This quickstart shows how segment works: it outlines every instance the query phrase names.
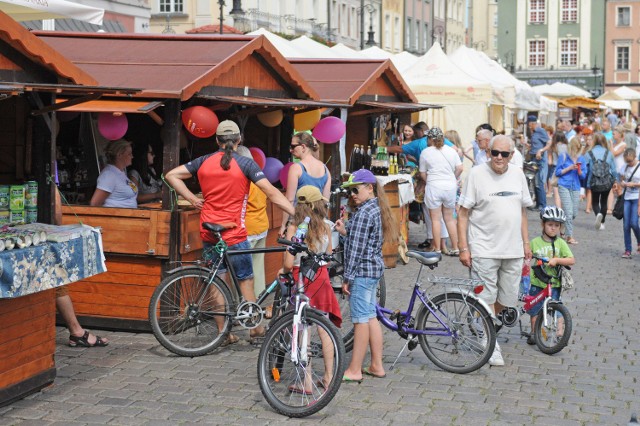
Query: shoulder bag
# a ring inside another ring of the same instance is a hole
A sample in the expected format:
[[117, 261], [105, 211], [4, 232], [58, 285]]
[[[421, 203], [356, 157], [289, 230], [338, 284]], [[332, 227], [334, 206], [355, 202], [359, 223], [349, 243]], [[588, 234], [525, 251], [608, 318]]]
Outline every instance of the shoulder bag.
[[[621, 195], [617, 199], [615, 203], [614, 207], [612, 211], [612, 215], [617, 219], [621, 220], [624, 216], [624, 198], [626, 191], [626, 186]], [[635, 168], [630, 177], [628, 181], [631, 181], [637, 170], [640, 165], [639, 163]]]

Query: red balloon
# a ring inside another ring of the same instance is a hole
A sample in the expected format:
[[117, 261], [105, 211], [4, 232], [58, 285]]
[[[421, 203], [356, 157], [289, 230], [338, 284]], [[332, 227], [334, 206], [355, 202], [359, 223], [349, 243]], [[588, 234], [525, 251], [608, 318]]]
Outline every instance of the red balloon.
[[279, 179], [281, 184], [284, 189], [286, 190], [288, 179], [288, 175], [290, 167], [295, 163], [291, 162], [290, 162], [283, 166], [284, 167], [280, 170]]
[[249, 150], [254, 160], [258, 165], [261, 169], [264, 169], [266, 162], [266, 156], [263, 151], [259, 148], [255, 147], [250, 147]]
[[186, 129], [194, 136], [201, 138], [208, 138], [214, 135], [219, 124], [219, 120], [216, 114], [211, 110], [202, 106], [195, 106], [185, 109], [182, 113], [182, 121]]

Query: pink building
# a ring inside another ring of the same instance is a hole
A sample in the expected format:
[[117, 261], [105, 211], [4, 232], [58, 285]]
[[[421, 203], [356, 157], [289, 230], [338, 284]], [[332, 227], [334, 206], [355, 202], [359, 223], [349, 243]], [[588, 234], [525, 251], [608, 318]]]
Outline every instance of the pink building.
[[605, 91], [625, 85], [640, 90], [640, 1], [606, 1], [606, 16], [604, 78]]

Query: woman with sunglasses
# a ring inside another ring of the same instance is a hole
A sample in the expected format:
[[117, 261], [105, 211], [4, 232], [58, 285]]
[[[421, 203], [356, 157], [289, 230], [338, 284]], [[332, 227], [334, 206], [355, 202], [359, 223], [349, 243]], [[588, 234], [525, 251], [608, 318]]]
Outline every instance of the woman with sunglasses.
[[[386, 376], [382, 362], [383, 341], [381, 327], [375, 315], [376, 291], [378, 283], [384, 272], [384, 264], [382, 254], [382, 242], [396, 242], [398, 233], [395, 220], [382, 187], [377, 182], [376, 178], [369, 170], [361, 169], [352, 174], [342, 187], [348, 189], [352, 200], [356, 206], [356, 210], [346, 225], [341, 219], [336, 222], [335, 228], [341, 235], [345, 236], [344, 257], [343, 292], [349, 295], [351, 318], [354, 328], [354, 344], [351, 361], [343, 376], [343, 382], [361, 382], [364, 375], [381, 378]], [[371, 362], [369, 367], [362, 368], [368, 346], [371, 351]]]
[[162, 181], [158, 179], [154, 165], [155, 154], [152, 147], [146, 142], [134, 144], [133, 151], [133, 158], [132, 165], [128, 173], [129, 178], [137, 186], [138, 190], [137, 200], [138, 204], [152, 202], [161, 199], [162, 193]]
[[[303, 186], [310, 185], [319, 189], [324, 197], [328, 199], [330, 195], [331, 176], [329, 171], [322, 161], [315, 157], [315, 154], [318, 150], [318, 145], [310, 134], [301, 131], [293, 136], [290, 146], [290, 151], [293, 157], [300, 160], [289, 167], [285, 197], [293, 204], [296, 192]], [[289, 216], [284, 212], [279, 235], [284, 235], [286, 229]]]

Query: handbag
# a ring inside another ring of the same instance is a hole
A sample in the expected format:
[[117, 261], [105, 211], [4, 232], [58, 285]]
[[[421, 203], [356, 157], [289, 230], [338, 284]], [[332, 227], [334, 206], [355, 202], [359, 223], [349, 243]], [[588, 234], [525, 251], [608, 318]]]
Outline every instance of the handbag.
[[574, 286], [574, 280], [567, 267], [560, 267], [560, 279], [562, 291], [565, 291], [573, 288]]
[[[620, 196], [619, 195], [615, 203], [612, 213], [613, 217], [620, 220], [624, 218], [624, 198], [626, 191], [626, 187]], [[639, 163], [635, 168], [630, 177], [629, 176], [629, 181], [631, 181], [638, 168]]]

